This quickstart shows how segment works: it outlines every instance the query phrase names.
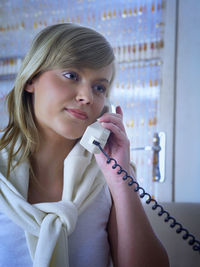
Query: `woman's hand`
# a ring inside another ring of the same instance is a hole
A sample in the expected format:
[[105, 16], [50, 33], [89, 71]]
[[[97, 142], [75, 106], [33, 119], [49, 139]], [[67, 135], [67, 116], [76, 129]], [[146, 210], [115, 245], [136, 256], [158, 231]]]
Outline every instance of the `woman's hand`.
[[[165, 266], [169, 267], [167, 255], [164, 249], [155, 235], [148, 221], [139, 198], [138, 194], [133, 191], [134, 186], [129, 187], [123, 180], [124, 172], [121, 175], [117, 174], [118, 168], [114, 169], [111, 167], [114, 163], [107, 164], [105, 155], [101, 154], [95, 154], [96, 159], [104, 175], [112, 196], [113, 204], [109, 220], [108, 231], [113, 260], [116, 266], [140, 266]], [[122, 120], [122, 111], [119, 105], [116, 109], [116, 114], [105, 113], [99, 120], [102, 124], [102, 126], [110, 130], [111, 134], [105, 147], [105, 150], [108, 155], [116, 160], [118, 164], [132, 176], [134, 176], [133, 170], [130, 166], [130, 143], [127, 137]]]
[[[122, 168], [129, 172], [130, 166], [130, 143], [126, 134], [125, 129], [123, 123], [123, 115], [121, 107], [117, 105], [116, 109], [116, 113], [106, 113], [101, 117], [97, 120], [102, 124], [103, 127], [111, 131], [111, 133], [109, 137], [106, 145], [104, 149], [108, 155], [116, 160], [118, 164], [122, 166]], [[124, 183], [122, 179], [123, 174], [118, 176], [117, 173], [118, 168], [113, 170], [110, 166], [114, 164], [113, 160], [110, 164], [106, 164], [106, 156], [101, 153], [99, 154], [95, 154], [96, 160], [104, 175], [107, 181], [108, 185], [115, 182], [118, 183]], [[117, 178], [111, 180], [111, 176], [112, 177], [117, 175]]]

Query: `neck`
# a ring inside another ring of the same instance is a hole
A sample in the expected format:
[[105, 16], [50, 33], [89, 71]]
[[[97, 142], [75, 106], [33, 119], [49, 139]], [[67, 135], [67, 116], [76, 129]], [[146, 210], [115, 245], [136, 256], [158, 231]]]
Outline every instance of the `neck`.
[[39, 150], [31, 156], [31, 163], [34, 177], [30, 176], [29, 185], [29, 190], [28, 199], [30, 203], [47, 202], [57, 201], [61, 200], [62, 196], [63, 186], [63, 178], [64, 160], [70, 152], [74, 146], [77, 140], [68, 140], [64, 138], [55, 139], [49, 140], [48, 138], [44, 139], [43, 137], [40, 142]]
[[70, 152], [74, 146], [77, 141], [78, 140], [71, 140], [64, 138], [53, 139], [49, 140], [49, 139], [45, 137], [46, 138], [40, 138], [40, 143], [38, 151], [33, 154], [31, 160], [34, 173], [38, 180], [40, 177], [44, 177], [44, 171], [45, 173], [45, 177], [48, 177], [48, 179], [56, 179], [56, 177], [60, 177], [63, 171], [63, 164], [64, 160]]

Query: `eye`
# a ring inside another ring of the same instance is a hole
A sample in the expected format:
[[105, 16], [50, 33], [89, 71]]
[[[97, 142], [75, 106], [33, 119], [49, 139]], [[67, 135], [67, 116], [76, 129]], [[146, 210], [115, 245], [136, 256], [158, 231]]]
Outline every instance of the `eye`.
[[78, 74], [74, 72], [65, 72], [63, 75], [65, 78], [76, 81], [78, 80]]
[[104, 85], [100, 84], [97, 84], [93, 86], [93, 89], [99, 93], [105, 93], [106, 91], [106, 87]]

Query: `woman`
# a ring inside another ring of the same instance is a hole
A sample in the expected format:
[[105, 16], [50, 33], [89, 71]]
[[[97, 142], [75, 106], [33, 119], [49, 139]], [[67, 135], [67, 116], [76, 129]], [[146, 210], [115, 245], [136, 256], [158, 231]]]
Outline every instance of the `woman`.
[[88, 152], [80, 145], [79, 141], [87, 127], [98, 119], [104, 128], [109, 129], [111, 133], [105, 148], [106, 152], [134, 177], [134, 170], [130, 167], [129, 150], [129, 141], [126, 135], [122, 120], [122, 111], [120, 107], [116, 107], [116, 114], [110, 113], [105, 113], [101, 116], [111, 86], [114, 78], [115, 70], [113, 50], [103, 36], [93, 30], [73, 24], [58, 24], [46, 28], [36, 37], [24, 61], [16, 79], [15, 86], [8, 96], [9, 122], [3, 133], [0, 144], [0, 235], [3, 245], [0, 246], [0, 262], [5, 266], [63, 266], [81, 267], [86, 266], [109, 266], [112, 258], [113, 265], [122, 267], [131, 266], [163, 266], [168, 266], [168, 259], [165, 251], [153, 232], [144, 212], [138, 196], [122, 179], [123, 174], [119, 175], [106, 162], [105, 157], [102, 153], [94, 155]]

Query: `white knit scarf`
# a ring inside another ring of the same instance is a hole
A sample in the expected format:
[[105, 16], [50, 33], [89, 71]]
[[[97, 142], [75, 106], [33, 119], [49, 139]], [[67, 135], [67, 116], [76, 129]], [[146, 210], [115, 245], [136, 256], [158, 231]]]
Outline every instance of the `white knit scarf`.
[[0, 210], [8, 216], [13, 221], [24, 229], [31, 257], [32, 257], [34, 267], [45, 267], [49, 266], [60, 267], [69, 267], [68, 242], [68, 236], [72, 233], [76, 225], [77, 218], [80, 213], [87, 208], [101, 190], [105, 182], [102, 174], [97, 167], [94, 157], [88, 152], [83, 149], [78, 142], [64, 161], [64, 183], [63, 187], [62, 200], [58, 202], [40, 203], [32, 205], [27, 202], [27, 197], [29, 178], [29, 168], [27, 163], [25, 162], [16, 167], [11, 174], [9, 181], [5, 177], [7, 161], [7, 154], [5, 150], [0, 152]]

